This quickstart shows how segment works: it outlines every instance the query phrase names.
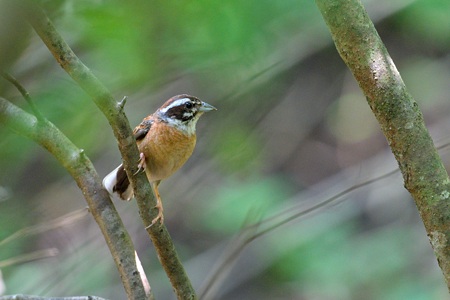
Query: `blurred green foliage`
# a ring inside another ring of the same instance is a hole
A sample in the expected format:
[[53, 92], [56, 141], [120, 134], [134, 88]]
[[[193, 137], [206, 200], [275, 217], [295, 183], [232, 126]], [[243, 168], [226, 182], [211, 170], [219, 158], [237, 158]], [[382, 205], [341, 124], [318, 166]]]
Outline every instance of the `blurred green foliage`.
[[213, 151], [217, 158], [222, 168], [228, 172], [232, 172], [237, 170], [241, 171], [258, 169], [256, 168], [262, 165], [260, 154], [261, 143], [260, 143], [252, 130], [241, 125], [242, 126], [231, 127], [222, 133], [220, 139], [216, 139], [217, 144], [212, 147]]
[[[176, 175], [162, 183], [166, 222], [185, 262], [191, 257], [196, 263], [187, 268], [197, 286], [222, 256], [208, 254], [212, 248], [238, 232], [246, 222], [258, 221], [281, 211], [298, 211], [298, 205], [327, 191], [343, 190], [349, 185], [335, 187], [330, 178], [335, 174], [341, 181], [349, 176], [342, 172], [349, 166], [361, 166], [353, 182], [358, 184], [360, 172], [372, 176], [363, 166], [387, 147], [365, 104], [365, 100], [335, 50], [326, 27], [313, 1], [132, 1], [41, 0], [41, 4], [74, 51], [120, 100], [125, 95], [129, 96], [125, 109], [133, 126], [171, 96], [182, 93], [193, 94], [218, 107], [218, 111], [201, 118], [198, 125], [198, 146], [189, 162]], [[447, 292], [416, 211], [407, 195], [396, 190], [380, 195], [380, 187], [375, 186], [339, 206], [312, 216], [305, 222], [292, 222], [260, 238], [245, 250], [215, 299], [275, 299], [438, 299]], [[20, 15], [3, 1], [0, 5], [0, 66], [13, 75], [27, 88], [39, 109], [91, 158], [101, 177], [121, 162], [116, 143], [107, 122], [89, 98], [61, 69]], [[411, 92], [423, 110], [430, 126], [437, 124], [434, 135], [448, 143], [448, 98], [450, 38], [449, 0], [422, 0], [395, 2], [387, 1], [364, 1], [376, 21], [376, 26]], [[39, 249], [55, 246], [62, 251], [59, 256], [8, 267], [2, 270], [7, 292], [47, 295], [79, 295], [88, 293], [119, 300], [124, 297], [120, 282], [96, 224], [90, 218], [76, 225], [21, 239], [0, 248], [0, 260]], [[42, 223], [86, 205], [69, 176], [52, 157], [33, 143], [0, 126], [0, 240], [24, 227]], [[157, 262], [134, 205], [115, 201], [140, 254], [157, 298], [170, 299], [174, 295]], [[27, 105], [12, 86], [0, 79], [0, 96], [29, 111]], [[302, 198], [295, 195], [309, 188], [313, 191]], [[370, 197], [383, 209], [373, 207]], [[393, 182], [402, 190], [401, 180]]]
[[253, 222], [259, 218], [267, 217], [269, 212], [275, 210], [278, 205], [278, 199], [284, 199], [290, 197], [290, 186], [280, 179], [272, 178], [261, 179], [259, 178], [240, 180], [233, 179], [231, 182], [224, 182], [216, 192], [214, 196], [207, 197], [212, 200], [203, 206], [203, 210], [198, 217], [203, 220], [203, 226], [212, 232], [232, 234], [237, 232], [243, 227], [247, 225], [246, 222]]
[[[409, 240], [414, 239], [414, 231], [396, 227], [386, 230], [378, 230], [368, 236], [358, 234], [354, 224], [343, 224], [336, 227], [333, 231], [320, 234], [285, 253], [274, 265], [270, 270], [271, 280], [277, 281], [281, 284], [285, 282], [299, 282], [306, 293], [312, 295], [317, 294], [324, 298], [343, 299], [429, 299], [433, 294], [432, 290], [436, 289], [436, 285], [427, 281], [421, 282], [422, 275], [414, 272], [409, 273], [410, 257], [414, 256], [415, 249], [405, 247]], [[341, 243], [343, 239], [351, 242]], [[327, 285], [319, 284], [327, 281]], [[406, 278], [400, 274], [406, 273]], [[384, 289], [379, 289], [381, 284]], [[416, 282], [416, 286], [410, 282]], [[429, 293], [424, 291], [430, 289]]]
[[411, 33], [414, 32], [417, 37], [417, 42], [425, 42], [429, 44], [430, 48], [435, 47], [443, 49], [448, 49], [450, 46], [450, 22], [448, 17], [448, 13], [450, 10], [450, 5], [449, 1], [443, 0], [433, 0], [429, 1], [416, 1], [398, 15], [397, 21], [401, 28], [407, 32]]

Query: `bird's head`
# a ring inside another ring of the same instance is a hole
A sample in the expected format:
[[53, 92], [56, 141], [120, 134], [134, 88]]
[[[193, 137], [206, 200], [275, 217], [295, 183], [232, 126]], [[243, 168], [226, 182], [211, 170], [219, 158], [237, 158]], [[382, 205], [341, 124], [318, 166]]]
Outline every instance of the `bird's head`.
[[170, 125], [175, 127], [187, 134], [190, 135], [195, 133], [195, 126], [202, 113], [217, 109], [213, 106], [200, 100], [196, 97], [184, 94], [173, 97], [166, 101], [158, 110], [156, 114], [162, 121], [166, 122]]

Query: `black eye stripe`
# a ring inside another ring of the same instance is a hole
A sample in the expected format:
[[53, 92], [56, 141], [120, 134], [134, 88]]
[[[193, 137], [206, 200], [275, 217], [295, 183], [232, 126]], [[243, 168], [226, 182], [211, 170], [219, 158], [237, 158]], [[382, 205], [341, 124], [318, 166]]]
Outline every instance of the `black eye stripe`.
[[178, 119], [183, 121], [187, 121], [195, 117], [195, 116], [197, 112], [195, 109], [188, 109], [183, 105], [178, 105], [180, 106], [173, 107], [169, 109], [166, 113], [166, 116], [173, 119]]
[[183, 123], [186, 123], [196, 118], [198, 111], [198, 107], [201, 107], [202, 103], [201, 101], [194, 97], [189, 97], [186, 95], [180, 95], [179, 97], [171, 99], [164, 104], [158, 111], [159, 116], [164, 120], [165, 119], [177, 120]]

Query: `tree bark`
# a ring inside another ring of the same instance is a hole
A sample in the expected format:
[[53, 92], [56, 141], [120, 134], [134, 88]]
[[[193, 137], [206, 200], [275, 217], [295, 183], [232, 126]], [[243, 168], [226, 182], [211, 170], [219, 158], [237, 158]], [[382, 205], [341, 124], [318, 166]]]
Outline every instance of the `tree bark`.
[[450, 180], [435, 147], [423, 120], [423, 116], [416, 102], [408, 92], [404, 83], [367, 13], [359, 0], [315, 0], [330, 30], [338, 52], [351, 71], [358, 82], [366, 97], [369, 105], [378, 121], [392, 151], [398, 163], [404, 179], [404, 185], [413, 197], [422, 219], [432, 246], [449, 288], [450, 287]]
[[49, 151], [71, 175], [77, 183], [83, 194], [89, 206], [89, 210], [99, 226], [115, 262], [123, 283], [128, 299], [143, 299], [152, 298], [150, 291], [145, 288], [141, 278], [141, 274], [138, 269], [138, 264], [135, 257], [135, 251], [130, 237], [123, 224], [121, 219], [112, 203], [106, 190], [102, 187], [101, 180], [91, 162], [82, 149], [78, 148], [48, 120], [42, 119], [38, 121], [36, 117], [31, 115], [4, 99], [0, 97], [0, 122], [6, 125], [19, 134], [33, 140]]
[[137, 162], [139, 158], [139, 152], [128, 120], [123, 110], [125, 103], [125, 97], [121, 102], [117, 102], [109, 91], [81, 61], [71, 49], [41, 9], [31, 5], [34, 9], [24, 8], [24, 12], [32, 26], [59, 64], [86, 93], [90, 95], [93, 101], [108, 120], [116, 137], [123, 162], [124, 167], [130, 180], [139, 209], [139, 213], [156, 250], [159, 259], [169, 279], [178, 299], [197, 299], [195, 291], [177, 254], [174, 244], [166, 227], [159, 223], [149, 227], [153, 219], [157, 215], [156, 202], [152, 189], [144, 172], [137, 172]]

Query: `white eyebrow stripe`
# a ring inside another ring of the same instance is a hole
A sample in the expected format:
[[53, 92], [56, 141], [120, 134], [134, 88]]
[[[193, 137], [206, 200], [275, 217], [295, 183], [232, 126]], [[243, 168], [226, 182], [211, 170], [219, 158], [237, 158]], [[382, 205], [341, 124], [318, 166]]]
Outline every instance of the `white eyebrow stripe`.
[[161, 113], [167, 113], [167, 111], [174, 107], [179, 106], [191, 100], [188, 98], [182, 98], [175, 101], [168, 106], [160, 110]]

